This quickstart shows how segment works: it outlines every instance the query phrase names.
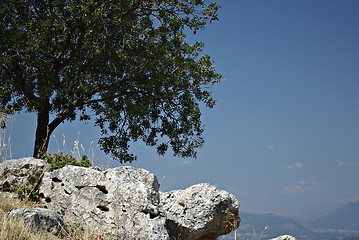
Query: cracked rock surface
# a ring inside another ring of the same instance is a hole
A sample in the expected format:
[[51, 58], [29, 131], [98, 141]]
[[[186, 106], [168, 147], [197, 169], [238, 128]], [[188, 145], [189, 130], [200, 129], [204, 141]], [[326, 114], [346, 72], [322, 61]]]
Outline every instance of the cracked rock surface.
[[166, 226], [170, 235], [177, 239], [208, 240], [212, 239], [214, 240], [218, 237], [229, 233], [234, 229], [238, 228], [240, 221], [238, 214], [239, 208], [239, 201], [231, 194], [207, 183], [203, 183], [194, 185], [184, 190], [176, 190], [169, 192], [160, 193], [161, 203], [161, 209], [166, 215]]
[[[38, 191], [41, 199], [48, 209], [58, 212], [70, 223], [79, 223], [83, 226], [88, 227], [95, 232], [106, 232], [119, 239], [160, 240], [209, 240], [228, 233], [238, 227], [240, 220], [238, 214], [239, 204], [237, 199], [231, 194], [206, 183], [194, 185], [184, 190], [176, 190], [168, 192], [160, 192], [157, 177], [146, 170], [129, 167], [121, 167], [113, 168], [102, 171], [97, 167], [88, 168], [69, 165], [57, 170], [50, 171], [50, 165], [42, 160], [31, 158], [24, 158], [15, 160], [10, 160], [0, 163], [0, 193], [11, 191], [17, 184], [24, 183], [30, 172], [44, 172]], [[24, 216], [39, 216], [40, 209], [16, 210]], [[43, 216], [47, 216], [47, 209], [41, 212]]]
[[67, 218], [74, 222], [83, 223], [95, 230], [111, 232], [124, 239], [170, 239], [165, 226], [165, 218], [159, 215], [158, 207], [159, 203], [159, 185], [156, 176], [143, 169], [136, 169], [132, 167], [121, 167], [100, 171], [95, 169], [72, 166], [65, 166], [65, 167], [54, 171], [45, 173], [43, 180], [40, 186], [40, 194], [49, 208], [58, 210]]
[[62, 215], [55, 211], [47, 209], [41, 208], [22, 208], [18, 209], [15, 209], [10, 212], [9, 215], [15, 217], [20, 218], [24, 220], [25, 224], [36, 230], [36, 229], [41, 228], [46, 230], [51, 233], [55, 235], [58, 235], [62, 229], [64, 225], [64, 219]]
[[50, 164], [45, 161], [31, 157], [26, 158], [11, 160], [6, 160], [0, 164], [0, 191], [4, 192], [11, 191], [12, 188], [17, 186], [17, 185], [25, 183], [28, 176], [30, 172], [34, 173], [40, 171], [46, 171], [50, 169]]

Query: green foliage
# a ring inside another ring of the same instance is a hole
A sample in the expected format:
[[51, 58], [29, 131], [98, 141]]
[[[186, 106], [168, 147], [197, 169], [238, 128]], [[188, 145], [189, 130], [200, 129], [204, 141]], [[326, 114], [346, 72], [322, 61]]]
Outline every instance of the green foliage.
[[77, 231], [78, 231], [78, 230], [81, 226], [81, 224], [79, 223], [73, 223], [68, 226], [69, 230], [73, 233]]
[[[0, 104], [9, 109], [20, 111], [24, 109], [30, 112], [36, 112], [38, 116], [34, 157], [45, 155], [51, 134], [57, 126], [66, 120], [74, 120], [77, 116], [82, 120], [94, 119], [97, 126], [101, 128], [103, 137], [98, 141], [104, 151], [122, 162], [134, 161], [135, 156], [129, 152], [129, 143], [140, 140], [151, 146], [156, 147], [159, 154], [163, 155], [170, 148], [177, 157], [195, 157], [197, 148], [203, 145], [200, 103], [212, 109], [215, 102], [211, 96], [210, 87], [221, 80], [221, 75], [216, 72], [212, 61], [209, 56], [202, 53], [203, 43], [199, 42], [190, 45], [186, 40], [186, 34], [203, 30], [208, 23], [218, 19], [217, 13], [219, 6], [215, 3], [206, 4], [206, 0], [126, 0], [116, 1], [98, 0], [94, 1], [72, 0], [45, 1], [9, 0], [1, 0], [0, 8]], [[48, 120], [51, 112], [57, 116], [52, 121]]]
[[85, 167], [89, 167], [92, 165], [88, 157], [84, 155], [82, 155], [82, 158], [78, 160], [76, 160], [73, 156], [66, 154], [65, 155], [62, 153], [58, 154], [54, 153], [56, 154], [47, 153], [43, 159], [44, 160], [51, 164], [51, 169], [58, 169], [63, 167], [67, 165], [72, 165]]
[[41, 171], [37, 171], [31, 170], [27, 172], [25, 176], [26, 176], [25, 180], [20, 184], [12, 188], [11, 191], [16, 192], [18, 195], [19, 199], [26, 200], [38, 201], [39, 199], [38, 189], [39, 183], [40, 183], [44, 173], [40, 170]]

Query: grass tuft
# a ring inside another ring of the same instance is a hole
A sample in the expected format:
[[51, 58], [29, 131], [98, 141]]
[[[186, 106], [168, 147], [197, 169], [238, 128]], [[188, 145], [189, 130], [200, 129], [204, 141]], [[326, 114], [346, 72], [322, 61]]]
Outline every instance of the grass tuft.
[[25, 208], [44, 207], [39, 204], [31, 201], [22, 201], [16, 198], [16, 194], [0, 192], [0, 239], [3, 240], [71, 240], [117, 240], [121, 239], [115, 236], [111, 236], [103, 232], [99, 232], [95, 233], [88, 228], [83, 227], [78, 224], [66, 221], [65, 226], [63, 230], [59, 236], [56, 236], [44, 230], [39, 229], [35, 231], [25, 226], [24, 221], [8, 216], [7, 213], [14, 209]]
[[11, 133], [7, 130], [9, 130], [9, 125], [10, 127], [14, 120], [12, 115], [14, 114], [8, 113], [0, 106], [0, 163], [4, 161], [12, 158], [11, 144]]

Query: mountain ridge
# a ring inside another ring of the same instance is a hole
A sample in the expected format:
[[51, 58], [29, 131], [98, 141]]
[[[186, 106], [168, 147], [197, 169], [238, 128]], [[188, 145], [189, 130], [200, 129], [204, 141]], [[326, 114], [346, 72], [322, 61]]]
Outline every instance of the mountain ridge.
[[324, 216], [318, 218], [307, 223], [311, 228], [328, 229], [346, 230], [359, 231], [359, 202], [351, 202], [346, 204], [334, 210], [330, 213]]
[[240, 226], [237, 230], [238, 235], [237, 239], [242, 240], [270, 239], [283, 235], [287, 234], [295, 237], [301, 240], [335, 240], [352, 239], [359, 240], [359, 231], [339, 231], [328, 229], [321, 229], [319, 230], [314, 228], [310, 225], [304, 225], [299, 221], [293, 218], [286, 217], [274, 214], [257, 214], [241, 212], [240, 214], [241, 220]]

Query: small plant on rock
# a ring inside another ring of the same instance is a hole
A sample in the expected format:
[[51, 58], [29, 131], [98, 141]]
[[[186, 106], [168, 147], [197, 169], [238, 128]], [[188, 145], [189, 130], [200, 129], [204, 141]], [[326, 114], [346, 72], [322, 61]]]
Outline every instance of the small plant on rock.
[[19, 199], [23, 200], [27, 200], [38, 201], [39, 199], [38, 191], [37, 191], [42, 178], [44, 173], [42, 170], [38, 171], [31, 171], [33, 170], [26, 172], [26, 179], [20, 184], [16, 186], [11, 189], [12, 191], [17, 193]]
[[[18, 194], [19, 199], [26, 200], [38, 201], [39, 199], [38, 188], [44, 174], [43, 170], [37, 171], [31, 170], [26, 173], [26, 178], [19, 184], [14, 187], [10, 190]], [[73, 165], [77, 166], [88, 167], [92, 165], [88, 157], [84, 155], [77, 161], [73, 156], [66, 154], [65, 156], [63, 153], [57, 154], [47, 153], [44, 160], [51, 164], [51, 170], [59, 169], [67, 165]]]
[[66, 154], [61, 153], [57, 154], [56, 153], [52, 154], [53, 153], [47, 153], [43, 159], [44, 160], [51, 164], [51, 169], [58, 169], [63, 167], [67, 165], [73, 165], [77, 166], [88, 167], [92, 165], [89, 159], [86, 155], [82, 155], [81, 159], [77, 160], [73, 156]]

